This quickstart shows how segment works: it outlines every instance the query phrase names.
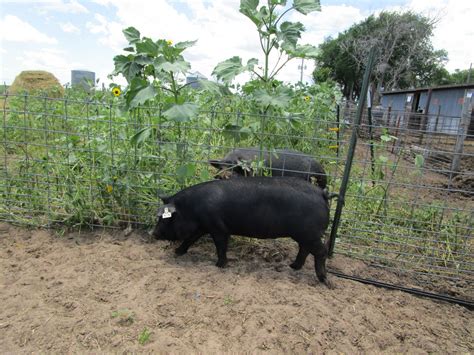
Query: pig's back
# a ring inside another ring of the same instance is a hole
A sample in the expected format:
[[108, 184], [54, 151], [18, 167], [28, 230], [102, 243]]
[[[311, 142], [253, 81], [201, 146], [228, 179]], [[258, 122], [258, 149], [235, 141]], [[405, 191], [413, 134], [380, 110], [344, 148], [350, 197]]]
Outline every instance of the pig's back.
[[323, 230], [327, 227], [329, 212], [328, 206], [321, 189], [307, 182], [297, 178], [283, 177], [272, 178], [264, 177], [256, 177], [252, 178], [213, 181], [191, 187], [183, 192], [189, 191], [181, 200], [187, 200], [186, 205], [192, 209], [192, 213], [204, 225], [208, 228], [222, 228], [233, 234], [249, 236], [272, 237], [286, 236], [297, 233], [303, 233], [308, 230]]

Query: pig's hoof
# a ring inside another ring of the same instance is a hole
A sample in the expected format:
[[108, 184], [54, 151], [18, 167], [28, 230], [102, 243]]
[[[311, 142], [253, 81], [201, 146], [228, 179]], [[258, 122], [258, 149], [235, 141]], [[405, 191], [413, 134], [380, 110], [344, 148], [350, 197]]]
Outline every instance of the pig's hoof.
[[325, 285], [326, 285], [327, 288], [333, 290], [331, 289], [335, 289], [335, 287], [333, 283], [331, 282], [326, 278], [322, 281], [321, 282]]
[[177, 256], [181, 256], [187, 253], [187, 250], [185, 249], [183, 249], [179, 247], [175, 249], [175, 255]]
[[218, 260], [215, 265], [220, 268], [224, 268], [227, 264], [227, 260]]
[[292, 269], [296, 270], [300, 270], [303, 266], [303, 265], [296, 262], [294, 262], [289, 265]]

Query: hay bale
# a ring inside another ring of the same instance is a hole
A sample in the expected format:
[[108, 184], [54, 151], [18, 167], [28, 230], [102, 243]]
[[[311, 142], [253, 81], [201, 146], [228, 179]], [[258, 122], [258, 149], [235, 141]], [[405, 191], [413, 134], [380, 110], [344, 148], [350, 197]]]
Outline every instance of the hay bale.
[[52, 74], [46, 71], [23, 71], [18, 75], [17, 75], [14, 81], [7, 91], [12, 94], [20, 94], [26, 91], [30, 94], [45, 94], [49, 97], [57, 98], [64, 96], [64, 89], [57, 78]]

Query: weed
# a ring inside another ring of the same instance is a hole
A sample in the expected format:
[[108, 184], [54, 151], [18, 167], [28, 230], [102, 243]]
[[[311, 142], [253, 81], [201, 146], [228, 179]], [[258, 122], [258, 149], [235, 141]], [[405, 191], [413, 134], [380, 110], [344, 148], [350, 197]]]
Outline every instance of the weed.
[[224, 299], [224, 305], [232, 305], [234, 302], [230, 296], [225, 296]]
[[111, 315], [111, 317], [117, 319], [117, 323], [121, 325], [129, 325], [133, 324], [135, 315], [134, 314], [131, 310], [126, 309], [122, 309], [122, 310], [113, 311]]
[[141, 333], [140, 333], [138, 337], [138, 341], [140, 345], [144, 345], [150, 340], [151, 332], [145, 327]]

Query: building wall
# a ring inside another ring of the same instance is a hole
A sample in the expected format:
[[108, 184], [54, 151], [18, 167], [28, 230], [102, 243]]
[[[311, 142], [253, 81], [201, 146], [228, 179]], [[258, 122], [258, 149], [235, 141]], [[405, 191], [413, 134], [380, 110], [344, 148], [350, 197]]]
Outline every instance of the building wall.
[[429, 115], [428, 130], [433, 131], [435, 130], [436, 122], [438, 111], [440, 112], [440, 117], [438, 120], [438, 125], [436, 128], [437, 132], [456, 134], [458, 129], [462, 110], [463, 102], [462, 100], [464, 95], [465, 89], [459, 88], [460, 89], [438, 90], [433, 91], [429, 111]]
[[391, 107], [393, 111], [404, 111], [405, 107], [406, 93], [398, 93], [400, 94], [383, 95], [382, 98], [381, 103], [384, 109], [385, 108]]
[[[433, 90], [428, 112], [427, 131], [434, 131], [436, 127], [437, 132], [452, 134], [457, 134], [460, 121], [460, 117], [462, 112], [463, 101], [462, 100], [465, 92], [465, 88], [452, 88], [454, 89], [437, 90]], [[400, 111], [404, 111], [405, 109], [407, 95], [414, 94], [409, 92], [383, 95], [381, 101], [383, 108], [392, 107], [392, 124], [395, 119], [397, 114], [402, 115]], [[420, 93], [420, 98], [418, 108], [423, 109], [425, 108], [428, 96], [428, 91], [424, 91]], [[439, 118], [437, 117], [439, 109]], [[436, 123], [437, 118], [439, 123]]]

